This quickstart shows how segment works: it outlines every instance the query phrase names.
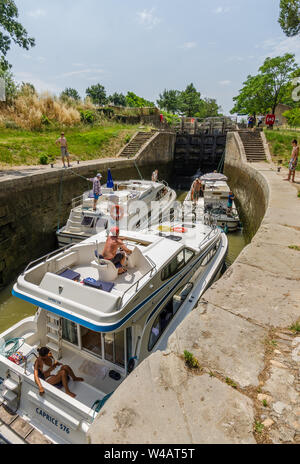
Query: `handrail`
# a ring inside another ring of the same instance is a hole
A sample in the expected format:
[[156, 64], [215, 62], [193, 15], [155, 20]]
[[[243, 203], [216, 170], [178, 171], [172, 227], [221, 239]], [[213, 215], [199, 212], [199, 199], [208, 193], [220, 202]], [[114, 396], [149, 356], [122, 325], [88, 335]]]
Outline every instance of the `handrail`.
[[202, 245], [211, 238], [211, 234], [214, 233], [217, 227], [216, 228], [216, 224], [213, 224], [213, 227], [209, 233], [199, 244], [199, 248], [201, 248]]
[[72, 246], [74, 246], [74, 243], [70, 243], [70, 244], [51, 252], [29, 263], [25, 269], [22, 273], [23, 276], [32, 266], [42, 261], [47, 261], [48, 259], [56, 254], [62, 253]]
[[26, 372], [28, 359], [33, 355], [36, 357], [37, 360], [38, 356], [33, 352], [31, 353], [26, 357], [25, 361], [24, 370], [24, 374], [27, 375]]
[[81, 195], [72, 199], [72, 209], [73, 209], [81, 204], [83, 204], [83, 200], [84, 194]]
[[144, 257], [149, 261], [149, 262], [151, 265], [152, 266], [150, 270], [149, 270], [143, 275], [126, 290], [122, 296], [121, 300], [120, 298], [119, 309], [122, 307], [124, 296], [135, 286], [136, 286], [136, 292], [138, 289], [140, 281], [150, 273], [150, 277], [152, 277], [152, 274], [154, 270], [155, 270], [157, 266], [153, 261], [152, 259], [147, 256]]

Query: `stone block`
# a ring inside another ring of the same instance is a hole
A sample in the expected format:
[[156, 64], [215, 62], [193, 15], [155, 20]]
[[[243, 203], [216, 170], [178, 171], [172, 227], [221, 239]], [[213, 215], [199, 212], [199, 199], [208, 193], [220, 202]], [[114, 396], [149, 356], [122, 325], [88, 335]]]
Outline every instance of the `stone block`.
[[183, 360], [173, 354], [165, 356], [160, 352], [156, 352], [136, 369], [118, 389], [118, 394], [112, 396], [98, 416], [88, 432], [88, 436], [92, 444], [100, 443], [120, 444], [137, 443], [152, 444], [233, 443], [255, 443], [252, 430], [254, 420], [252, 403], [250, 399], [222, 382], [206, 374], [197, 376], [191, 373], [185, 368]]
[[240, 256], [232, 267], [205, 293], [204, 299], [210, 303], [248, 319], [252, 320], [269, 327], [288, 327], [298, 319], [300, 314], [300, 290], [299, 281], [281, 276], [272, 274], [269, 270], [263, 270], [248, 264], [242, 264]]
[[211, 304], [201, 306], [189, 314], [169, 339], [168, 348], [179, 355], [183, 355], [184, 350], [190, 351], [199, 361], [200, 365], [206, 366], [212, 371], [216, 371], [224, 377], [228, 377], [238, 383], [241, 387], [254, 386], [258, 385], [259, 381], [258, 377], [264, 365], [265, 338], [267, 337], [267, 331], [264, 329]]

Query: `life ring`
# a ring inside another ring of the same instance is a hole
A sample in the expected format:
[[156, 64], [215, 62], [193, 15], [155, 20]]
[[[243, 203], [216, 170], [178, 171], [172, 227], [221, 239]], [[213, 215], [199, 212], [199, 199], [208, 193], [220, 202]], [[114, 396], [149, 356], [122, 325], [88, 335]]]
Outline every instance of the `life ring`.
[[172, 227], [172, 231], [174, 232], [181, 233], [186, 233], [187, 231], [188, 230], [184, 227]]
[[124, 210], [123, 206], [117, 205], [112, 205], [110, 209], [110, 214], [113, 219], [117, 221], [117, 220], [119, 221], [123, 219], [124, 215]]

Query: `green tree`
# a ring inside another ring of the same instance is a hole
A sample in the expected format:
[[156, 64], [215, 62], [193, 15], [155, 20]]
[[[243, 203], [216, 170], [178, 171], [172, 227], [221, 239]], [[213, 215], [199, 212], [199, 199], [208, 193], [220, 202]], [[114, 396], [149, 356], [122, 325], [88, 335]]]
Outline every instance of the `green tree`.
[[157, 105], [162, 109], [170, 113], [177, 114], [180, 110], [180, 101], [179, 99], [181, 92], [177, 90], [169, 90], [165, 89], [162, 93], [163, 94], [159, 94], [159, 98], [157, 101]]
[[274, 114], [278, 104], [285, 101], [289, 90], [293, 74], [298, 68], [295, 61], [295, 56], [291, 54], [285, 54], [283, 57], [267, 58], [263, 64], [259, 69], [259, 73], [255, 76], [248, 76], [247, 80], [243, 83], [243, 87], [240, 91], [239, 95], [233, 98], [235, 105], [230, 113], [243, 113], [250, 114], [265, 113], [271, 110]]
[[286, 35], [290, 37], [291, 36], [296, 36], [300, 31], [300, 0], [280, 0], [280, 14], [278, 22]]
[[101, 105], [105, 105], [107, 102], [106, 91], [104, 86], [100, 84], [95, 84], [97, 85], [93, 85], [87, 89], [86, 90], [86, 95], [91, 98], [92, 102], [95, 104]]
[[73, 88], [67, 88], [61, 93], [60, 97], [62, 100], [71, 98], [72, 99], [76, 101], [80, 101], [80, 96], [77, 90]]
[[10, 49], [12, 41], [21, 47], [27, 50], [35, 45], [35, 40], [29, 37], [27, 32], [23, 26], [16, 20], [19, 16], [17, 8], [13, 0], [0, 0], [0, 25], [2, 30], [0, 30], [0, 63], [1, 69], [5, 70], [9, 68], [10, 66], [6, 59], [6, 55]]
[[121, 93], [119, 93], [115, 92], [114, 94], [108, 97], [108, 101], [110, 102], [116, 106], [121, 106], [125, 107], [127, 104], [125, 95], [124, 95]]
[[200, 118], [215, 117], [219, 116], [222, 109], [221, 108], [217, 103], [216, 99], [209, 98], [205, 98], [201, 100], [201, 108], [199, 112], [195, 114], [195, 116]]
[[179, 100], [179, 104], [180, 112], [184, 115], [188, 117], [192, 117], [193, 116], [200, 111], [201, 111], [201, 93], [196, 90], [195, 86], [192, 83], [187, 86], [185, 90], [180, 93]]
[[128, 92], [126, 96], [126, 98], [127, 106], [132, 107], [153, 107], [155, 106], [154, 103], [147, 100], [143, 98], [138, 96], [133, 92]]

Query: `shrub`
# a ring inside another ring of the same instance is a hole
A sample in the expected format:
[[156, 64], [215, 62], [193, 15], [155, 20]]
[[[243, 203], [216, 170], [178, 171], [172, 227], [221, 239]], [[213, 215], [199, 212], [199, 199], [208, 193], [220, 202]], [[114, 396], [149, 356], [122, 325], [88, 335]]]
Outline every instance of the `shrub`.
[[80, 110], [81, 121], [88, 124], [92, 124], [94, 123], [96, 119], [96, 115], [94, 111], [87, 109], [89, 110]]
[[300, 107], [296, 107], [283, 113], [283, 117], [284, 115], [287, 119], [288, 123], [291, 127], [299, 127], [300, 125]]
[[41, 155], [39, 159], [39, 163], [43, 165], [47, 165], [48, 163], [48, 156], [44, 154], [42, 155]]
[[125, 137], [125, 143], [128, 144], [129, 143], [131, 139], [131, 135], [129, 134], [128, 133]]

